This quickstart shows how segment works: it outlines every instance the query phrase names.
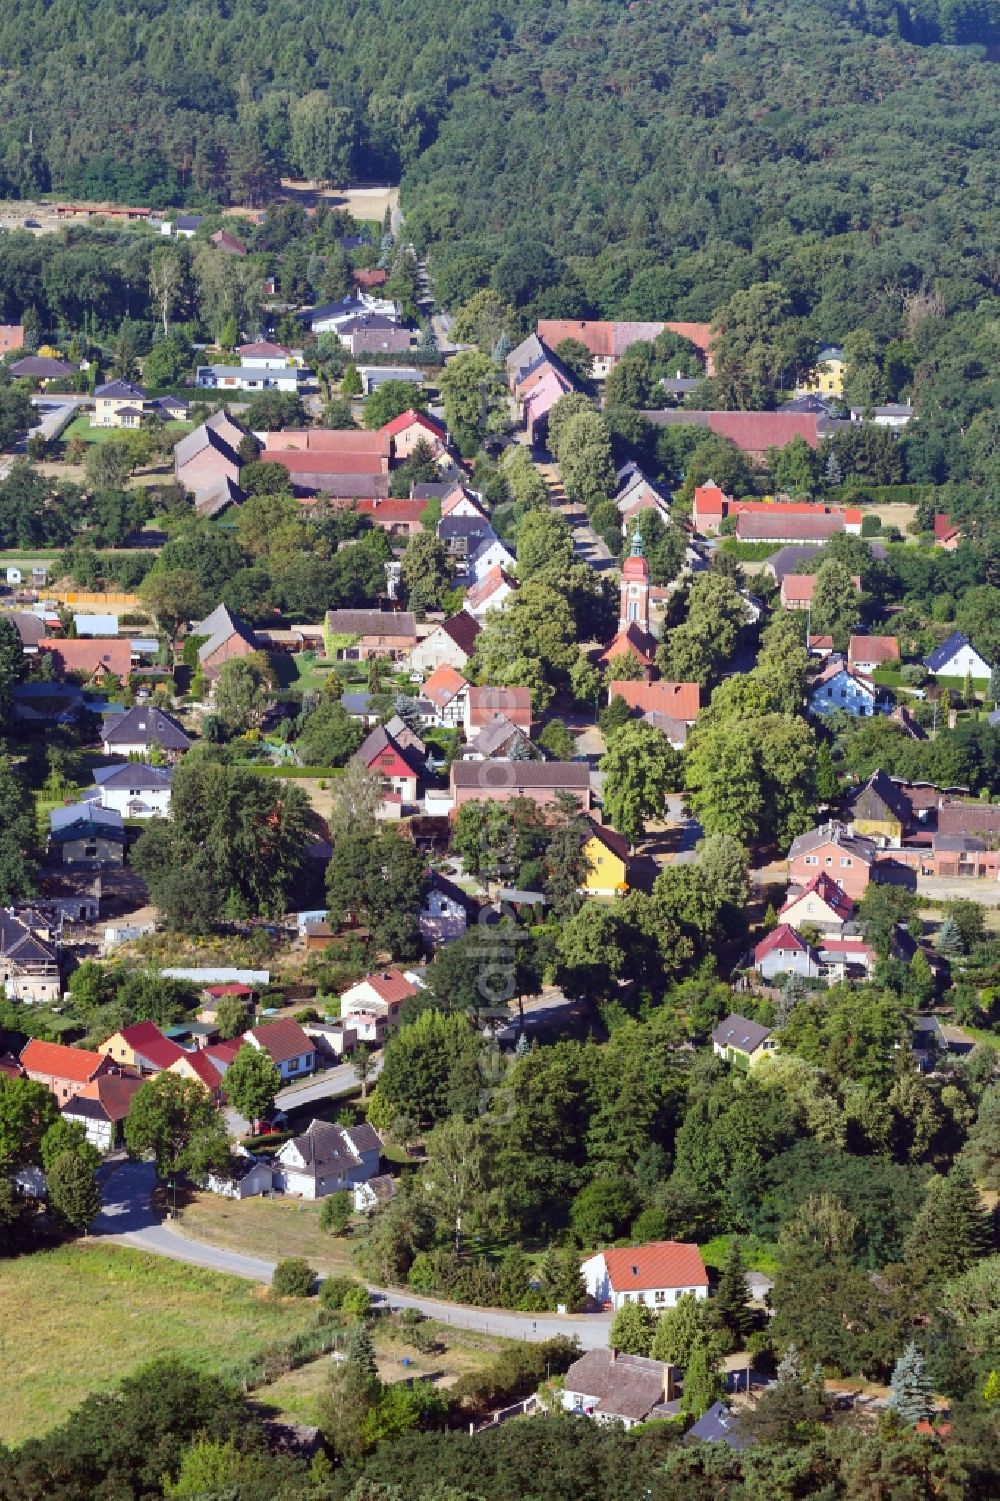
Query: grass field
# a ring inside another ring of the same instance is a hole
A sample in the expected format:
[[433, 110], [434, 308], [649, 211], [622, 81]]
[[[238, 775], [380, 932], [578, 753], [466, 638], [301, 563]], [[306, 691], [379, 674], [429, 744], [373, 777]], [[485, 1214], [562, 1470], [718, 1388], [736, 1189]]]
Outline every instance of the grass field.
[[353, 1265], [350, 1240], [329, 1234], [321, 1229], [319, 1223], [320, 1204], [291, 1199], [252, 1198], [239, 1202], [208, 1193], [195, 1193], [183, 1209], [183, 1230], [187, 1236], [270, 1260], [295, 1255], [304, 1256], [318, 1272], [358, 1275]]
[[248, 1282], [116, 1247], [81, 1243], [5, 1262], [0, 1276], [6, 1317], [0, 1335], [0, 1442], [17, 1442], [48, 1430], [92, 1392], [109, 1389], [143, 1362], [168, 1354], [181, 1355], [203, 1370], [219, 1370], [275, 1340], [290, 1337], [310, 1326], [316, 1314], [312, 1301], [275, 1301]]

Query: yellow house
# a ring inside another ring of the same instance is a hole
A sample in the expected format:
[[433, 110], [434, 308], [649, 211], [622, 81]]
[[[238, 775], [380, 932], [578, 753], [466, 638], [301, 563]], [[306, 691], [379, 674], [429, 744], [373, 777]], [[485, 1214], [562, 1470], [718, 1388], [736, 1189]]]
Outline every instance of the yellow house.
[[627, 891], [629, 883], [629, 863], [627, 842], [615, 832], [588, 819], [588, 833], [583, 846], [583, 852], [587, 862], [588, 872], [581, 890], [588, 895], [598, 897], [612, 897]]
[[845, 369], [846, 369], [843, 352], [840, 348], [831, 346], [822, 349], [818, 354], [814, 371], [811, 377], [796, 387], [796, 393], [802, 395], [812, 393], [839, 399], [843, 397]]
[[175, 1043], [168, 1039], [154, 1023], [146, 1021], [122, 1029], [111, 1036], [100, 1045], [97, 1051], [122, 1067], [144, 1074], [155, 1074], [169, 1067], [183, 1056], [183, 1050]]
[[222, 1076], [220, 1072], [202, 1050], [184, 1054], [169, 1066], [169, 1071], [183, 1078], [196, 1080], [216, 1098], [220, 1098]]
[[95, 404], [94, 427], [138, 428], [148, 400], [147, 392], [142, 388], [124, 380], [115, 380], [96, 388], [94, 395]]

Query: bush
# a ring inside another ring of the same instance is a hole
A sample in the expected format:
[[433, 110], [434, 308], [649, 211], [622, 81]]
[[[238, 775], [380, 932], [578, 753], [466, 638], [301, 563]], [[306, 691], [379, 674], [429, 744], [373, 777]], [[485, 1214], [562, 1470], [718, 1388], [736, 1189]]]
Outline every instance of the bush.
[[882, 528], [881, 518], [875, 514], [867, 514], [862, 518], [861, 536], [866, 537], [878, 535]]
[[899, 676], [901, 684], [914, 687], [919, 687], [927, 681], [928, 675], [927, 669], [920, 664], [908, 664], [901, 667]]
[[275, 1296], [288, 1297], [309, 1297], [316, 1279], [316, 1272], [303, 1257], [290, 1257], [279, 1261], [275, 1268], [272, 1280], [272, 1291]]
[[325, 1279], [320, 1288], [319, 1299], [324, 1310], [331, 1311], [341, 1310], [344, 1305], [344, 1300], [350, 1293], [359, 1288], [359, 1284], [354, 1279], [344, 1276], [332, 1276]]
[[361, 1319], [366, 1317], [371, 1312], [371, 1299], [367, 1289], [358, 1285], [349, 1290], [343, 1297], [341, 1305], [342, 1311], [350, 1317]]

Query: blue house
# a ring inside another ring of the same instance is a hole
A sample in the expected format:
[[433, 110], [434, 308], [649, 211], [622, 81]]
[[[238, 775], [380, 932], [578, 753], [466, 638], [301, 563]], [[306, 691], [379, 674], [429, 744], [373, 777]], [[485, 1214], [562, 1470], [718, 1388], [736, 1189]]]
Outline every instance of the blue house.
[[890, 697], [874, 683], [872, 679], [847, 666], [842, 657], [835, 656], [830, 658], [819, 675], [812, 682], [808, 690], [808, 706], [811, 713], [821, 715], [843, 712], [855, 717], [867, 717], [880, 713], [888, 713], [892, 707]]

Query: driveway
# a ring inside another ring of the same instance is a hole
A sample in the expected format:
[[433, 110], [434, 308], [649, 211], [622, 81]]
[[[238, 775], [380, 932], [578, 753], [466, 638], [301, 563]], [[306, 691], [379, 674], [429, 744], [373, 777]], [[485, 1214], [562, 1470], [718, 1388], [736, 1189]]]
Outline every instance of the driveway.
[[[278, 1092], [275, 1103], [286, 1112], [305, 1105], [337, 1098], [359, 1088], [359, 1080], [352, 1064], [341, 1064], [307, 1079], [290, 1084]], [[382, 1065], [382, 1057], [379, 1053], [373, 1060], [369, 1088], [374, 1084]]]
[[[152, 1163], [127, 1162], [102, 1175], [103, 1210], [91, 1228], [91, 1236], [108, 1239], [112, 1243], [258, 1282], [270, 1283], [275, 1263], [186, 1238], [179, 1225], [161, 1221], [152, 1208], [151, 1197], [156, 1180]], [[610, 1316], [603, 1314], [566, 1316], [521, 1314], [499, 1310], [486, 1310], [372, 1286], [368, 1287], [374, 1298], [395, 1308], [415, 1308], [428, 1317], [479, 1332], [537, 1342], [561, 1335], [578, 1338], [585, 1349], [606, 1347]]]

